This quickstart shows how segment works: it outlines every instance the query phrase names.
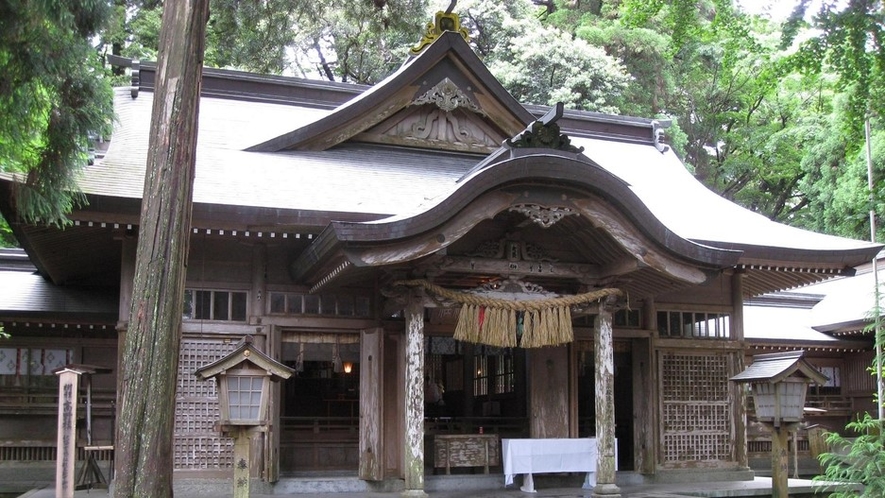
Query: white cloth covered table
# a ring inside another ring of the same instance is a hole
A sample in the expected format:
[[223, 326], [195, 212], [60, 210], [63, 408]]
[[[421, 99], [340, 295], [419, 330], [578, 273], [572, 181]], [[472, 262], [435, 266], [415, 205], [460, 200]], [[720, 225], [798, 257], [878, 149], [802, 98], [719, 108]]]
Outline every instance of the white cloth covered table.
[[503, 471], [505, 475], [505, 485], [512, 484], [514, 474], [526, 474], [522, 491], [534, 492], [532, 473], [573, 472], [588, 472], [584, 487], [595, 486], [595, 474], [598, 460], [597, 443], [596, 438], [569, 438], [565, 439], [502, 439]]

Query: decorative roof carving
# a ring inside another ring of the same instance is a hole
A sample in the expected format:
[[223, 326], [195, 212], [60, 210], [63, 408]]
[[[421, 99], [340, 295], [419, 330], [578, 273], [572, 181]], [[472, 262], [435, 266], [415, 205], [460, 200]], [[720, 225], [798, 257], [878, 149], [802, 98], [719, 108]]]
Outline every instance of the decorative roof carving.
[[537, 204], [520, 204], [510, 208], [509, 211], [520, 212], [537, 224], [544, 228], [548, 228], [568, 215], [577, 214], [574, 209], [568, 207], [558, 206], [545, 206]]
[[469, 292], [477, 295], [508, 299], [512, 299], [517, 295], [523, 296], [524, 299], [531, 299], [552, 298], [559, 297], [557, 293], [549, 292], [540, 285], [528, 282], [519, 277], [510, 276], [506, 279], [497, 280], [483, 284]]
[[656, 119], [651, 122], [652, 126], [652, 131], [654, 142], [655, 147], [659, 152], [664, 153], [669, 150], [669, 146], [665, 144], [665, 134], [664, 129], [661, 125]]
[[522, 132], [514, 137], [505, 140], [505, 145], [511, 148], [547, 148], [576, 153], [580, 153], [585, 149], [582, 147], [576, 147], [570, 144], [570, 137], [560, 132], [560, 128], [556, 122], [563, 114], [563, 104], [560, 102], [540, 119], [533, 122]]
[[384, 143], [392, 143], [410, 146], [419, 146], [471, 152], [488, 153], [498, 148], [500, 143], [500, 135], [495, 134], [490, 128], [461, 109], [456, 109], [451, 113], [426, 103], [414, 112], [402, 116], [397, 120], [392, 120], [368, 131], [365, 136]]
[[429, 90], [411, 102], [411, 105], [434, 104], [442, 110], [447, 112], [451, 112], [460, 107], [466, 108], [476, 113], [485, 115], [484, 111], [450, 79], [446, 77]]
[[458, 15], [451, 12], [457, 2], [453, 0], [449, 7], [445, 12], [439, 11], [435, 14], [434, 21], [427, 24], [426, 30], [418, 44], [410, 49], [410, 55], [417, 55], [438, 38], [446, 31], [451, 31], [460, 34], [466, 42], [469, 42], [469, 36], [467, 30], [460, 25], [460, 19]]

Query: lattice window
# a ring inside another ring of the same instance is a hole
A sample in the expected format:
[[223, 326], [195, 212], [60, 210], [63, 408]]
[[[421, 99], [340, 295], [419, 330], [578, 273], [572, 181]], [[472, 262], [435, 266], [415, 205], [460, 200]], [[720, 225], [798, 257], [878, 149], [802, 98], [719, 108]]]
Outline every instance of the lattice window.
[[658, 311], [657, 316], [659, 336], [664, 337], [699, 339], [731, 339], [731, 319], [729, 314], [721, 313], [666, 311]]
[[663, 404], [662, 423], [662, 453], [664, 463], [718, 460], [730, 461], [733, 455], [732, 430], [732, 419], [729, 392], [729, 356], [725, 354], [689, 354], [661, 353], [660, 364], [660, 381]]
[[371, 299], [366, 296], [340, 295], [317, 295], [272, 291], [270, 295], [268, 311], [270, 314], [291, 315], [313, 315], [357, 317], [371, 317]]
[[176, 403], [174, 454], [174, 465], [176, 469], [215, 469], [232, 467], [232, 438], [221, 437], [214, 427], [220, 416], [215, 381], [201, 381], [193, 374], [197, 369], [226, 355], [237, 345], [233, 342], [227, 343], [218, 339], [185, 339], [181, 342]]

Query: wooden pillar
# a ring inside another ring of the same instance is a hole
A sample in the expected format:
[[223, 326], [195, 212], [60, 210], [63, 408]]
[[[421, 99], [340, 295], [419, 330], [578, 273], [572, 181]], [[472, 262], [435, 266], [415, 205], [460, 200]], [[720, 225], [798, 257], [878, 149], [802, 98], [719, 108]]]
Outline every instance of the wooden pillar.
[[424, 307], [421, 299], [413, 297], [407, 306], [406, 311], [405, 380], [404, 415], [405, 413], [404, 466], [405, 488], [402, 495], [410, 496], [425, 496], [424, 487], [424, 387], [423, 383], [425, 354], [424, 347]]
[[786, 426], [776, 427], [770, 424], [766, 424], [771, 431], [772, 448], [771, 451], [772, 475], [772, 498], [788, 498], [789, 494], [788, 481], [789, 467], [788, 444], [788, 436], [790, 432]]
[[643, 322], [646, 329], [653, 332], [647, 338], [634, 340], [632, 345], [633, 351], [634, 427], [634, 444], [635, 466], [636, 470], [645, 475], [652, 475], [656, 473], [658, 448], [658, 398], [658, 383], [656, 378], [655, 347], [656, 333], [658, 329], [656, 304], [653, 298], [646, 298], [642, 306]]
[[229, 428], [229, 435], [233, 436], [234, 440], [233, 456], [234, 460], [233, 493], [233, 498], [249, 498], [251, 479], [255, 473], [253, 467], [253, 449], [254, 441], [260, 433], [260, 428], [252, 426], [234, 426]]
[[733, 309], [731, 324], [731, 339], [739, 341], [744, 340], [743, 313], [743, 284], [744, 270], [735, 270], [732, 275], [731, 282], [732, 305]]
[[[731, 388], [733, 403], [732, 411], [734, 422], [734, 455], [736, 463], [745, 469], [749, 469], [749, 463], [747, 447], [747, 392], [744, 386], [737, 383], [732, 383]], [[731, 322], [731, 336], [733, 340], [744, 341], [743, 314], [743, 288], [744, 270], [735, 270], [731, 278], [732, 307], [733, 311]], [[737, 351], [732, 358], [732, 369], [729, 373], [730, 377], [736, 375], [744, 370], [744, 360], [743, 351]]]
[[56, 498], [73, 498], [75, 486], [74, 474], [76, 463], [76, 447], [77, 435], [76, 431], [79, 381], [80, 374], [66, 368], [56, 373], [59, 377], [59, 393], [56, 472]]
[[612, 320], [613, 308], [616, 297], [608, 296], [600, 305], [599, 312], [595, 320], [595, 384], [596, 406], [596, 432], [598, 455], [596, 478], [597, 483], [593, 491], [594, 497], [620, 497], [620, 489], [616, 483], [614, 391], [613, 328]]

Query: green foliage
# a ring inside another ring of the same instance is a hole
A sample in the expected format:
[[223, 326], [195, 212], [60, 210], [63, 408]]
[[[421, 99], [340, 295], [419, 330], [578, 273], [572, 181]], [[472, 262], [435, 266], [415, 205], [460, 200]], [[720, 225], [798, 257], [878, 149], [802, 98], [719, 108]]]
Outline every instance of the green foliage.
[[[885, 496], [885, 439], [883, 435], [881, 423], [866, 412], [863, 417], [848, 424], [846, 429], [859, 435], [854, 438], [847, 438], [835, 433], [828, 433], [825, 439], [832, 451], [821, 454], [819, 458], [822, 466], [825, 470], [823, 475], [814, 477], [815, 481], [823, 485], [830, 498], [877, 498]], [[861, 484], [863, 489], [859, 489]]]
[[124, 42], [118, 55], [138, 60], [157, 60], [159, 43], [159, 39], [162, 17], [162, 7], [149, 8], [143, 7], [135, 10], [133, 15], [126, 21], [127, 17], [115, 17], [117, 29], [124, 35]]
[[0, 216], [0, 247], [6, 248], [11, 247], [18, 247], [18, 243], [12, 232], [11, 228], [7, 222], [4, 217]]
[[607, 113], [617, 113], [620, 98], [630, 79], [622, 65], [603, 51], [556, 29], [540, 27], [535, 31], [511, 40], [510, 50], [514, 55], [513, 61], [495, 61], [488, 67], [511, 94], [522, 102], [532, 104], [553, 105], [557, 102], [562, 102], [568, 107]]
[[494, 0], [467, 0], [458, 2], [456, 10], [460, 17], [462, 26], [468, 29], [471, 42], [477, 54], [488, 64], [495, 60], [508, 60], [512, 58], [510, 40], [523, 36], [540, 25], [538, 18], [538, 10], [530, 0], [516, 0], [508, 2], [502, 2]]
[[420, 40], [425, 25], [432, 19], [428, 9], [429, 0], [390, 0], [383, 2], [365, 2], [349, 3], [345, 9], [335, 4], [316, 3], [309, 7], [315, 10], [303, 14], [295, 28], [298, 32], [293, 49], [302, 56], [293, 61], [302, 72], [313, 77], [316, 73], [327, 79], [366, 84], [376, 83], [397, 69], [408, 57], [408, 50]]
[[[847, 91], [849, 98], [846, 109], [846, 135], [851, 139], [850, 147], [855, 149], [862, 140], [864, 119], [871, 113], [878, 116], [885, 115], [885, 29], [881, 2], [853, 1], [847, 2], [824, 2], [820, 10], [813, 19], [812, 26], [818, 34], [800, 43], [799, 49], [791, 58], [792, 67], [806, 72], [821, 73], [831, 71], [838, 75], [839, 88]], [[802, 19], [806, 13], [808, 2], [803, 0], [795, 9], [784, 32], [782, 46], [787, 46], [797, 39]]]
[[271, 0], [264, 2], [242, 2], [235, 0], [213, 0], [207, 32], [205, 61], [207, 65], [218, 67], [231, 67], [260, 73], [281, 74], [286, 66], [285, 48], [292, 44], [294, 39], [293, 18], [290, 14], [291, 1], [284, 0]]
[[665, 111], [668, 99], [675, 91], [675, 76], [669, 69], [671, 61], [668, 55], [669, 37], [651, 28], [630, 28], [621, 23], [603, 19], [591, 24], [584, 24], [576, 28], [576, 35], [593, 46], [601, 47], [610, 55], [623, 62], [627, 72], [631, 75], [634, 81], [624, 89], [624, 97], [619, 111], [623, 114], [638, 116], [654, 116]]
[[15, 201], [25, 220], [58, 225], [66, 223], [65, 213], [84, 199], [76, 193], [76, 172], [87, 163], [89, 135], [106, 133], [112, 113], [110, 84], [103, 76], [96, 52], [88, 42], [102, 26], [109, 13], [108, 4], [99, 0], [76, 2], [10, 0], [0, 3], [0, 106], [5, 114], [0, 123], [0, 170], [22, 173], [23, 181], [17, 190]]

